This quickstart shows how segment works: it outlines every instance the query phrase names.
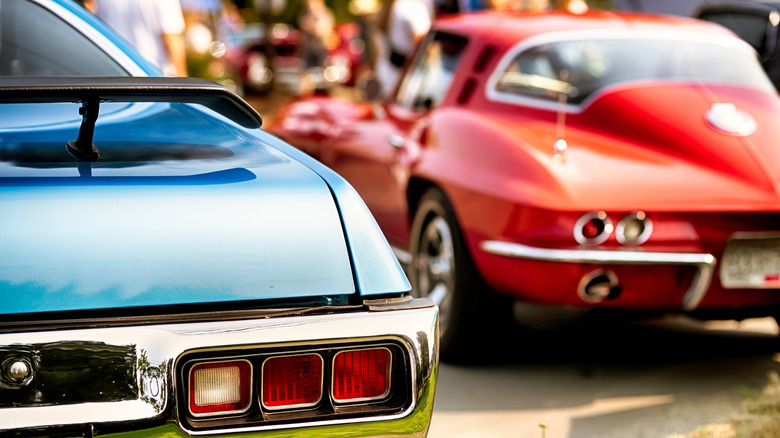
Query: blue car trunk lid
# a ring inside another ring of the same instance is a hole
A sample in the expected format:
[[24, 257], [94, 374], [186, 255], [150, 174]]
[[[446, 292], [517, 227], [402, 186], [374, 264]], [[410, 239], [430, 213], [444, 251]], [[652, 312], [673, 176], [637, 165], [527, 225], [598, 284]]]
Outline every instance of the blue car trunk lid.
[[[0, 314], [240, 301], [352, 294], [356, 290], [340, 217], [327, 184], [311, 170], [275, 150], [254, 145], [242, 153], [234, 153], [216, 168], [211, 164], [217, 158], [183, 161], [136, 162], [124, 169], [117, 163], [96, 163], [91, 178], [78, 178], [74, 165], [41, 170], [42, 165], [3, 163], [0, 175], [0, 263]], [[111, 146], [104, 148], [110, 159]]]

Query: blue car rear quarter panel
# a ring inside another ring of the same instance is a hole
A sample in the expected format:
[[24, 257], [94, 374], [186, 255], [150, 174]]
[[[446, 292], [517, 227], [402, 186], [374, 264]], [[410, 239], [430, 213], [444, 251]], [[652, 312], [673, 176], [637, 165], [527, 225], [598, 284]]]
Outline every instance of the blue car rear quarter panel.
[[[5, 314], [226, 301], [354, 294], [355, 282], [340, 215], [328, 186], [318, 174], [265, 142], [270, 136], [260, 131], [250, 132], [217, 116], [188, 105], [138, 104], [113, 109], [105, 103], [106, 120], [98, 119], [94, 142], [101, 151], [101, 159], [93, 165], [92, 177], [80, 178], [72, 158], [66, 155], [65, 142], [76, 138], [80, 119], [73, 104], [74, 119], [53, 124], [54, 128], [6, 127], [0, 130], [0, 212], [0, 312]], [[2, 105], [0, 113], [13, 112], [19, 105]], [[51, 104], [35, 104], [43, 113]]]

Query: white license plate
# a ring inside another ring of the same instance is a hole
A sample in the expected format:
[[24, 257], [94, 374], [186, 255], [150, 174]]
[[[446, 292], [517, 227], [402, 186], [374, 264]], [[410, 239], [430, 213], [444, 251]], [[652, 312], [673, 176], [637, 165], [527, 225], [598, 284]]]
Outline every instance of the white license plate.
[[780, 288], [780, 236], [775, 234], [756, 237], [738, 237], [730, 239], [723, 255], [720, 266], [720, 278], [723, 288], [752, 288], [757, 289]]

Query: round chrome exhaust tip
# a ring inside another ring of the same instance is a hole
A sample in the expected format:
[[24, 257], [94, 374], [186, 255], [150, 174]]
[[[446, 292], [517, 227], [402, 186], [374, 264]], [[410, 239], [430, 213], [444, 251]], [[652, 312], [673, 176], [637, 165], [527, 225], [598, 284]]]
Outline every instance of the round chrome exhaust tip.
[[578, 295], [584, 301], [590, 303], [597, 303], [609, 299], [616, 299], [622, 291], [622, 287], [619, 283], [617, 276], [613, 271], [606, 271], [598, 269], [587, 274], [580, 280], [578, 288]]

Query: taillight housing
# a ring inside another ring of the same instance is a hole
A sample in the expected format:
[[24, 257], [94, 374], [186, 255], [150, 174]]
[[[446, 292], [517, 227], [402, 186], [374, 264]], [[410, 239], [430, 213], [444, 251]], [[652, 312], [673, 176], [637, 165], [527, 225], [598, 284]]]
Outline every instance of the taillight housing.
[[190, 369], [189, 376], [189, 412], [196, 417], [242, 413], [248, 410], [251, 402], [252, 388], [252, 367], [250, 362], [246, 360], [239, 360], [235, 361], [215, 362], [200, 363]]
[[176, 396], [188, 402], [178, 403], [182, 428], [190, 432], [224, 430], [239, 428], [243, 431], [283, 427], [288, 425], [338, 421], [381, 416], [394, 416], [411, 409], [414, 391], [414, 366], [410, 360], [411, 354], [402, 342], [392, 339], [374, 339], [363, 343], [352, 340], [339, 343], [305, 344], [262, 346], [248, 346], [187, 352], [178, 359], [176, 367], [179, 383]]
[[386, 348], [367, 349], [338, 352], [333, 359], [332, 395], [335, 402], [340, 403], [351, 403], [385, 399], [390, 392], [391, 382], [392, 353]]

